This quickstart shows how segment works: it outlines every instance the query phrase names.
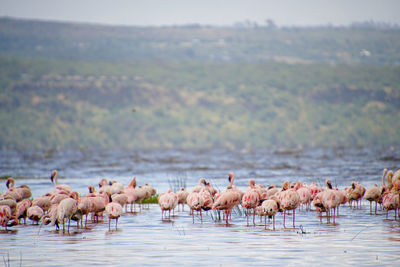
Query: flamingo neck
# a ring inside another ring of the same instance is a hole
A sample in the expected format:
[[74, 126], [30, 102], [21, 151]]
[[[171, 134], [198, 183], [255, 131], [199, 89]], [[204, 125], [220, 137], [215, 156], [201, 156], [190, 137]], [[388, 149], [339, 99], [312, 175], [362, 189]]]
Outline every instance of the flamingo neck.
[[387, 169], [384, 169], [382, 175], [382, 185], [385, 189], [386, 187], [385, 180], [385, 176], [387, 172]]

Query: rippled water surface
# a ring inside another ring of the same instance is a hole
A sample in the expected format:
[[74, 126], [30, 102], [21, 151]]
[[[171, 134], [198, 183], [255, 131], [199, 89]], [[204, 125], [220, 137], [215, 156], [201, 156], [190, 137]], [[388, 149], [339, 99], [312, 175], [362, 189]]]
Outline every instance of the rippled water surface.
[[[369, 202], [363, 201], [361, 209], [356, 210], [343, 206], [335, 224], [327, 224], [325, 218], [320, 219], [315, 211], [296, 210], [296, 228], [283, 228], [283, 215], [278, 214], [276, 218], [276, 230], [264, 229], [264, 224], [256, 218], [256, 226], [247, 226], [246, 218], [239, 210], [233, 214], [231, 224], [227, 226], [210, 214], [203, 216], [203, 224], [197, 216], [194, 224], [186, 206], [184, 211], [176, 211], [170, 220], [162, 220], [159, 206], [154, 204], [140, 212], [124, 214], [119, 220], [118, 229], [109, 231], [107, 220], [98, 224], [89, 223], [87, 230], [72, 226], [69, 234], [64, 234], [49, 226], [21, 225], [0, 231], [0, 259], [5, 266], [60, 266], [101, 264], [109, 266], [162, 265], [182, 264], [186, 265], [288, 265], [400, 265], [400, 223], [391, 212], [387, 220], [384, 211], [378, 211], [378, 215], [369, 215]], [[385, 148], [337, 148], [284, 150], [268, 149], [235, 151], [227, 150], [169, 150], [105, 151], [73, 150], [65, 151], [0, 151], [0, 175], [16, 177], [16, 185], [29, 184], [35, 198], [52, 190], [53, 186], [49, 180], [51, 169], [59, 170], [59, 183], [68, 184], [81, 194], [87, 194], [87, 185], [96, 185], [101, 177], [112, 178], [126, 185], [135, 175], [139, 185], [149, 183], [157, 189], [158, 193], [167, 191], [178, 180], [185, 182], [188, 189], [198, 184], [199, 177], [204, 177], [220, 190], [227, 186], [227, 173], [235, 172], [235, 184], [245, 191], [250, 178], [266, 186], [273, 184], [280, 185], [285, 180], [323, 183], [328, 177], [339, 189], [349, 185], [352, 180], [359, 181], [366, 187], [380, 183], [382, 168], [396, 170], [400, 168], [400, 147]], [[4, 179], [0, 185], [0, 191], [4, 192], [6, 188]], [[292, 215], [288, 215], [286, 225], [291, 226]]]

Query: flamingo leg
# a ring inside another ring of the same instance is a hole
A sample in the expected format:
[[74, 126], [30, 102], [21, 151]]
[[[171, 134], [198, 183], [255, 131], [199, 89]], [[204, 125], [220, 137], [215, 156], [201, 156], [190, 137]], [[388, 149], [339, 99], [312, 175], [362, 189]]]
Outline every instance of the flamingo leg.
[[285, 218], [286, 210], [284, 210], [284, 215], [283, 224], [284, 228], [286, 228], [285, 225]]
[[266, 223], [267, 225], [266, 221], [267, 215], [263, 216], [266, 218], [264, 218], [265, 222], [265, 230], [266, 228]]
[[253, 210], [253, 225], [255, 225], [255, 210]]
[[275, 215], [273, 215], [273, 230], [275, 230]]
[[117, 216], [116, 221], [116, 228], [115, 228], [117, 231], [118, 218]]
[[295, 228], [295, 208], [293, 211], [293, 228]]

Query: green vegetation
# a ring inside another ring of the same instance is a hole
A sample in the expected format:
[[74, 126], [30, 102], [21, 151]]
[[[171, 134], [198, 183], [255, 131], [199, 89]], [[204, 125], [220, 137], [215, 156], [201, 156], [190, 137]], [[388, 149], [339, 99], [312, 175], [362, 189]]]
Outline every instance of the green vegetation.
[[143, 200], [142, 204], [158, 204], [158, 194], [153, 196], [152, 196], [144, 200]]
[[[400, 139], [400, 30], [396, 29], [332, 28], [286, 29], [253, 28], [249, 29], [194, 27], [137, 28], [22, 21], [0, 18], [0, 123], [2, 127], [0, 134], [0, 148], [28, 149], [69, 148], [148, 148], [251, 147], [313, 145], [317, 146], [350, 145], [385, 145], [398, 144]], [[81, 53], [73, 45], [82, 42], [90, 48]], [[370, 57], [360, 57], [360, 48], [372, 52]], [[289, 48], [281, 43], [292, 43]], [[182, 45], [183, 39], [191, 42]]]

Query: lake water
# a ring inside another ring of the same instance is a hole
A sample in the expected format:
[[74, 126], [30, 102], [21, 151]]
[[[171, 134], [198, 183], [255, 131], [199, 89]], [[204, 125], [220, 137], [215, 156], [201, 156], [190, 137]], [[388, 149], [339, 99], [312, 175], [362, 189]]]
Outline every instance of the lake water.
[[[400, 265], [400, 220], [394, 220], [394, 212], [389, 213], [388, 219], [383, 211], [379, 210], [377, 215], [369, 215], [369, 202], [363, 201], [361, 209], [350, 209], [347, 205], [341, 208], [335, 224], [328, 224], [325, 218], [320, 219], [315, 211], [296, 210], [296, 228], [283, 228], [283, 214], [276, 215], [276, 230], [264, 229], [263, 223], [256, 217], [256, 226], [247, 226], [245, 214], [235, 212], [229, 225], [215, 219], [211, 214], [203, 216], [203, 224], [197, 216], [194, 224], [186, 206], [184, 211], [176, 211], [171, 220], [162, 220], [160, 208], [156, 204], [137, 213], [124, 214], [119, 220], [118, 229], [109, 231], [107, 220], [99, 224], [90, 223], [87, 229], [79, 229], [73, 224], [69, 234], [64, 234], [49, 226], [21, 225], [0, 231], [0, 260], [4, 266], [75, 266], [99, 264], [105, 266], [160, 265], [210, 265], [214, 266], [259, 265], [354, 265], [389, 266]], [[324, 183], [325, 179], [331, 179], [334, 186], [341, 188], [350, 186], [351, 181], [359, 181], [367, 188], [376, 183], [380, 185], [383, 168], [395, 170], [400, 169], [400, 147], [375, 148], [325, 148], [233, 150], [214, 149], [194, 150], [74, 150], [52, 151], [0, 151], [0, 175], [16, 177], [16, 185], [29, 184], [34, 198], [52, 190], [53, 186], [49, 178], [52, 169], [59, 170], [59, 183], [68, 184], [81, 194], [87, 194], [87, 185], [97, 185], [99, 180], [104, 177], [117, 180], [125, 185], [136, 175], [138, 185], [149, 183], [161, 193], [176, 185], [177, 179], [190, 188], [198, 184], [199, 177], [204, 177], [222, 191], [228, 184], [228, 172], [235, 172], [235, 185], [245, 191], [251, 178], [264, 185], [281, 185], [284, 180]], [[6, 191], [5, 180], [0, 183], [0, 192]], [[286, 226], [291, 226], [291, 214], [287, 219]]]

